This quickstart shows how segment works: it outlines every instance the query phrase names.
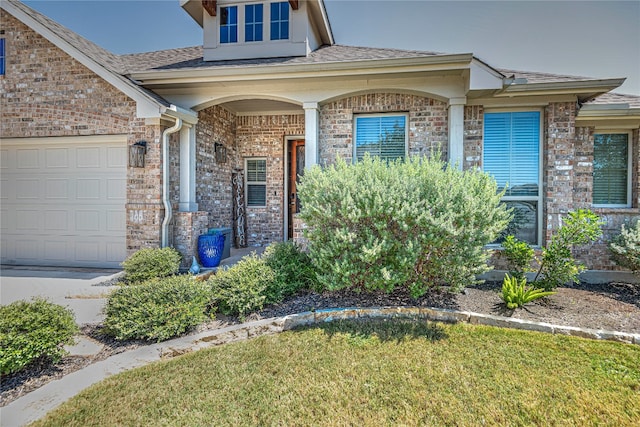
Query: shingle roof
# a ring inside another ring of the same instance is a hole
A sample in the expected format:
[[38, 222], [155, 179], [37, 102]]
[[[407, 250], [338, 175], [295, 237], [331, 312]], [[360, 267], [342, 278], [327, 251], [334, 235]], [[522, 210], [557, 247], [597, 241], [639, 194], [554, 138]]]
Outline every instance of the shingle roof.
[[496, 69], [506, 76], [518, 79], [526, 79], [527, 83], [537, 83], [568, 82], [594, 80], [590, 77], [572, 76], [538, 72], [503, 69]]
[[292, 57], [213, 61], [204, 61], [202, 46], [190, 47], [134, 54], [121, 55], [121, 59], [129, 73], [159, 70], [202, 69], [206, 68], [262, 66], [280, 65], [315, 64], [325, 63], [348, 62], [362, 60], [373, 60], [411, 58], [429, 57], [446, 54], [441, 53], [409, 50], [391, 49], [336, 45], [323, 46], [304, 57]]
[[606, 93], [601, 95], [594, 99], [585, 103], [585, 105], [592, 105], [596, 106], [603, 105], [627, 104], [631, 108], [640, 108], [640, 96], [624, 94], [612, 93]]
[[[74, 48], [112, 73], [118, 75], [128, 83], [163, 105], [168, 106], [168, 102], [157, 94], [137, 84], [126, 77], [129, 73], [164, 70], [213, 69], [221, 67], [242, 67], [278, 65], [321, 64], [373, 60], [412, 58], [423, 58], [449, 54], [437, 52], [337, 45], [323, 46], [304, 57], [294, 57], [215, 61], [203, 61], [203, 46], [187, 47], [150, 52], [120, 55], [113, 54], [44, 15], [16, 0], [3, 0], [11, 4], [51, 31]], [[571, 76], [547, 73], [494, 68], [506, 76], [521, 79], [526, 79], [526, 83], [556, 83], [595, 80], [589, 77]], [[640, 108], [640, 96], [606, 93], [585, 104], [594, 105], [628, 104], [632, 108]]]

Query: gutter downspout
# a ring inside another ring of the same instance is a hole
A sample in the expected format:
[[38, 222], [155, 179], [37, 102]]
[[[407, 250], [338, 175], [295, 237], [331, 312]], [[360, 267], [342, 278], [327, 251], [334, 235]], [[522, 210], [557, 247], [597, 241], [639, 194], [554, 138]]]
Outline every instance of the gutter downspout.
[[172, 210], [169, 201], [169, 135], [179, 131], [182, 127], [183, 121], [179, 118], [175, 118], [175, 125], [164, 130], [162, 136], [162, 180], [163, 184], [162, 199], [165, 211], [164, 217], [161, 230], [161, 248], [167, 247], [169, 244], [169, 224], [172, 218]]

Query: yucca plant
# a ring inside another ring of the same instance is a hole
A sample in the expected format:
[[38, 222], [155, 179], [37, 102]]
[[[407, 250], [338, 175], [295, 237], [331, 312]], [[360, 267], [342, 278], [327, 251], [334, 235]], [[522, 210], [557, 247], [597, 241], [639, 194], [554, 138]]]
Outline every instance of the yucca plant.
[[526, 285], [526, 277], [519, 278], [507, 275], [506, 273], [502, 288], [502, 298], [508, 308], [513, 309], [524, 306], [525, 304], [540, 298], [555, 294], [555, 292], [537, 288], [528, 288]]

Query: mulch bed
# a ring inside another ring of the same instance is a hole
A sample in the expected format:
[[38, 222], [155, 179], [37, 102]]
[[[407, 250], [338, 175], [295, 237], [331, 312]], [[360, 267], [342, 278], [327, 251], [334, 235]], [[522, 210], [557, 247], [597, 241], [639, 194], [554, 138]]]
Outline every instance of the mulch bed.
[[[327, 293], [303, 292], [279, 304], [267, 307], [260, 312], [249, 317], [248, 321], [328, 308], [347, 307], [412, 306], [443, 308], [504, 316], [568, 326], [636, 333], [640, 333], [640, 285], [617, 283], [594, 285], [582, 283], [557, 289], [558, 293], [544, 299], [535, 301], [520, 309], [514, 310], [506, 309], [500, 298], [501, 283], [488, 282], [465, 289], [462, 293], [452, 294], [443, 289], [433, 289], [420, 299], [414, 300], [405, 290], [397, 290], [390, 294], [380, 293], [356, 293], [350, 290]], [[81, 333], [103, 344], [104, 348], [97, 355], [89, 357], [69, 356], [54, 366], [48, 360], [39, 360], [21, 372], [1, 377], [0, 389], [0, 407], [56, 379], [116, 354], [149, 344], [145, 341], [117, 341], [103, 334], [100, 325], [83, 325]], [[221, 317], [217, 320], [201, 327], [201, 329], [215, 329], [239, 322], [238, 319]]]

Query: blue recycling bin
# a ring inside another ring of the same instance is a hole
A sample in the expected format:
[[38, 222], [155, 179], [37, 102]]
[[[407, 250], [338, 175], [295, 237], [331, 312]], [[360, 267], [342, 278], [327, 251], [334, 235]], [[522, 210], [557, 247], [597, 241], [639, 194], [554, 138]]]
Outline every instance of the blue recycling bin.
[[211, 268], [218, 267], [222, 258], [224, 246], [225, 235], [220, 233], [215, 234], [203, 234], [198, 237], [198, 254], [201, 264], [206, 268]]

